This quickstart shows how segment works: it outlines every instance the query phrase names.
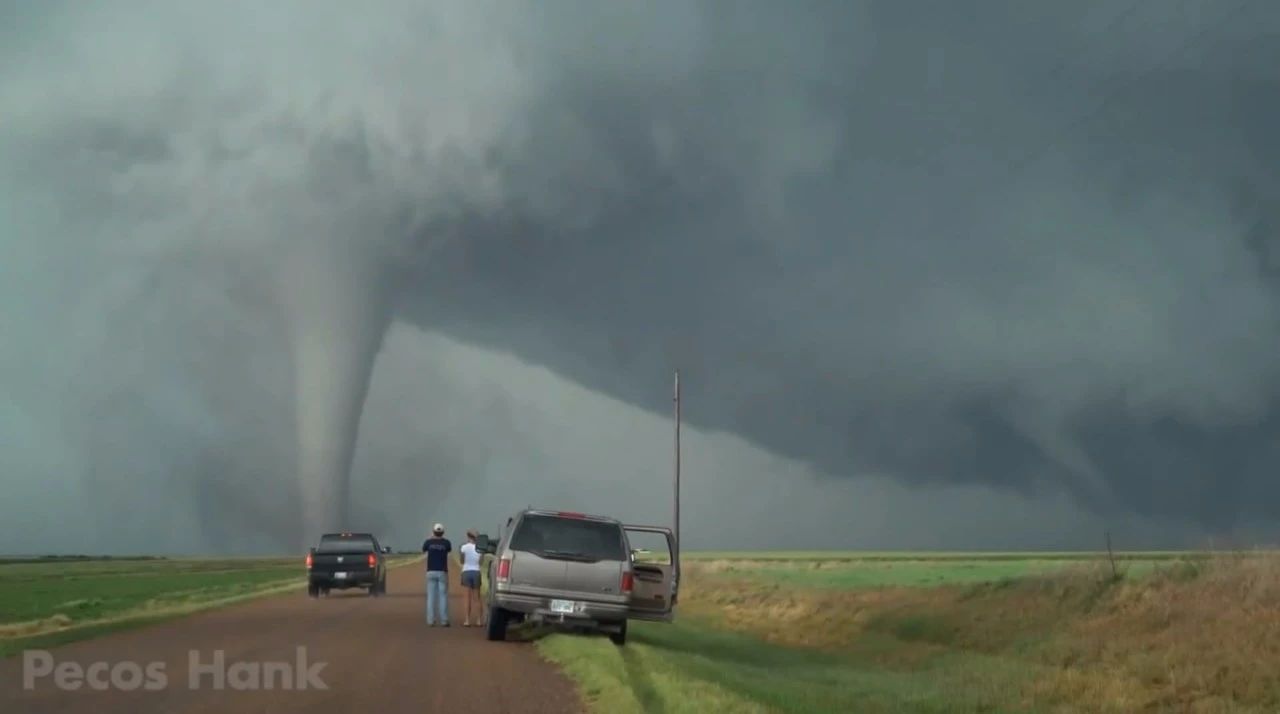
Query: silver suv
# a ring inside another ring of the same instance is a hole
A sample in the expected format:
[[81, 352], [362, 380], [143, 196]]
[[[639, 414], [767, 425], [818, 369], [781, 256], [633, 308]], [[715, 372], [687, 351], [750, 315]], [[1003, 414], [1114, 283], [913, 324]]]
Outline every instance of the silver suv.
[[[671, 530], [659, 527], [626, 525], [614, 518], [528, 508], [510, 517], [496, 542], [484, 536], [478, 539], [481, 550], [494, 555], [488, 567], [488, 640], [504, 640], [508, 623], [526, 621], [605, 632], [616, 645], [625, 644], [628, 619], [672, 622], [678, 592], [679, 560]], [[627, 533], [658, 535], [666, 542], [667, 557], [637, 557]]]

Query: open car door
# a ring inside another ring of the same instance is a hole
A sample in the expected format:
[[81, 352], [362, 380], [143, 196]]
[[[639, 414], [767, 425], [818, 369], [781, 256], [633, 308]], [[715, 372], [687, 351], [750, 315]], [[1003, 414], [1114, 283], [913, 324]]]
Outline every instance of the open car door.
[[651, 526], [625, 525], [625, 530], [632, 549], [631, 558], [633, 585], [629, 614], [630, 619], [670, 622], [674, 619], [674, 608], [678, 598], [679, 566], [679, 557], [671, 529]]

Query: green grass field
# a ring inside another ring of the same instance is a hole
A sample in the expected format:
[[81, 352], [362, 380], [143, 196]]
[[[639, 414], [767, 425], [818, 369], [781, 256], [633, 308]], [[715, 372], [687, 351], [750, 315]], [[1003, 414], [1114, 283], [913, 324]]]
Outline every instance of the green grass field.
[[[861, 647], [838, 652], [771, 643], [726, 624], [712, 608], [694, 606], [695, 613], [680, 612], [676, 624], [632, 623], [628, 645], [620, 649], [599, 638], [553, 635], [539, 642], [540, 649], [578, 681], [595, 711], [608, 712], [888, 712], [993, 712], [1018, 710], [999, 706], [997, 693], [1019, 680], [1019, 670], [996, 657], [945, 657], [908, 669], [886, 668], [876, 663], [876, 653], [893, 647], [892, 639], [878, 634]], [[1094, 554], [1065, 554], [1052, 557], [1002, 554], [806, 552], [704, 552], [684, 555], [687, 589], [742, 591], [744, 582], [772, 592], [808, 589], [846, 590], [993, 582], [1056, 570], [1089, 558]], [[770, 613], [761, 602], [758, 616], [768, 618]]]
[[[1108, 558], [1106, 551], [1062, 551], [1048, 552], [1034, 551], [1024, 552], [1002, 551], [947, 552], [929, 551], [847, 551], [843, 550], [822, 551], [698, 551], [681, 554], [684, 562], [727, 561], [772, 562], [776, 561], [833, 563], [846, 562], [912, 562], [916, 561], [931, 562], [969, 561], [974, 562], [1005, 561], [1019, 562], [1038, 561], [1071, 562], [1098, 561]], [[1125, 551], [1113, 553], [1116, 560], [1175, 561], [1210, 557], [1210, 553], [1202, 551]]]
[[[280, 558], [106, 559], [8, 559], [0, 563], [0, 656], [7, 656], [27, 647], [51, 645], [123, 627], [150, 622], [248, 598], [303, 586], [305, 575], [301, 557]], [[392, 565], [417, 560], [414, 556], [392, 558]]]
[[[1135, 711], [1280, 712], [1280, 649], [1280, 556], [1262, 551], [1247, 553], [1117, 553], [1113, 561], [1104, 553], [686, 553], [679, 611], [675, 624], [632, 623], [628, 645], [619, 649], [602, 637], [517, 633], [537, 640], [540, 651], [574, 678], [592, 709], [601, 712], [1130, 712]], [[0, 657], [170, 617], [302, 586], [300, 559], [212, 559], [13, 560], [0, 562]], [[393, 566], [418, 561], [420, 555], [394, 557]]]
[[538, 642], [542, 652], [580, 682], [584, 696], [599, 712], [791, 712], [807, 714], [819, 712], [976, 712], [1027, 711], [999, 705], [999, 691], [1020, 682], [1022, 671], [997, 657], [941, 658], [912, 669], [884, 668], [860, 653], [834, 654], [803, 648], [770, 645], [752, 637], [695, 620], [672, 625], [633, 623], [627, 646], [620, 649], [601, 639], [555, 635]]
[[[676, 624], [632, 623], [628, 645], [618, 649], [603, 638], [554, 634], [539, 641], [539, 649], [574, 678], [594, 712], [1123, 712], [1145, 710], [1272, 712], [1280, 705], [1280, 686], [1260, 684], [1280, 661], [1257, 660], [1276, 632], [1248, 621], [1239, 632], [1211, 634], [1197, 621], [1231, 623], [1240, 618], [1212, 619], [1198, 609], [1221, 606], [1212, 589], [1255, 592], [1278, 573], [1273, 556], [1260, 556], [1264, 565], [1220, 564], [1205, 553], [1116, 553], [1117, 578], [1105, 553], [1041, 554], [687, 553], [681, 605]], [[1224, 645], [1198, 645], [1195, 640], [1214, 637], [1252, 654], [1244, 655]], [[1215, 670], [1238, 666], [1232, 677]], [[1182, 626], [1163, 621], [1185, 615]], [[1179, 626], [1188, 628], [1182, 637], [1171, 634]]]
[[[721, 569], [705, 574], [712, 577], [727, 578], [745, 578], [771, 582], [783, 586], [853, 589], [902, 586], [921, 587], [963, 583], [992, 582], [1061, 570], [1068, 561], [1031, 559], [1021, 561], [1001, 560], [956, 560], [943, 561], [910, 560], [898, 562], [886, 560], [824, 562], [820, 561], [789, 562], [772, 560], [755, 562], [747, 561], [708, 561], [723, 564]], [[1156, 564], [1151, 561], [1126, 561], [1123, 567], [1132, 572], [1150, 570]]]

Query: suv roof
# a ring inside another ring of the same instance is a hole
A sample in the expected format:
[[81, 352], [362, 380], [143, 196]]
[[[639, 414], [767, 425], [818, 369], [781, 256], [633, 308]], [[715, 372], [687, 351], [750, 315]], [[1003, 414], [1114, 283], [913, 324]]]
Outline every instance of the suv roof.
[[529, 507], [519, 512], [522, 514], [529, 514], [576, 519], [589, 520], [620, 524], [621, 523], [618, 519], [606, 516], [588, 514], [580, 512]]

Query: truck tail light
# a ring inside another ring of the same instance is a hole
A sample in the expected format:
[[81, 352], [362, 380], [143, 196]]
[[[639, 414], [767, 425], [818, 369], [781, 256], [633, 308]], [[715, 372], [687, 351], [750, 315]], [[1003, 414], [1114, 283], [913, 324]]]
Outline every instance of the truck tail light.
[[510, 574], [511, 560], [508, 558], [503, 558], [499, 560], [497, 572], [497, 578], [500, 582], [504, 582], [508, 581]]
[[376, 568], [377, 562], [376, 554], [370, 553], [367, 558], [368, 562], [368, 567], [372, 569]]
[[627, 571], [622, 574], [621, 581], [621, 590], [623, 594], [631, 594], [633, 590], [634, 578], [632, 571]]
[[312, 568], [313, 564], [313, 557], [311, 553], [307, 553], [305, 560], [305, 565], [308, 570]]

